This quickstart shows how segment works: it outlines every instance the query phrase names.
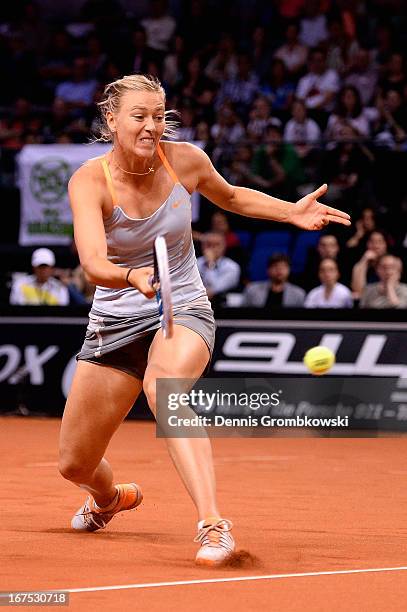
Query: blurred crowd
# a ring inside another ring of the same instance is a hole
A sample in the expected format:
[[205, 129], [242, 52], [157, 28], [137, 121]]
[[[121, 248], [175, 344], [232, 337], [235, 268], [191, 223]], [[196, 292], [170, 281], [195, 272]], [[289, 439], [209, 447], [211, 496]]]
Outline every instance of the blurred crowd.
[[[284, 243], [286, 232], [262, 232], [253, 237], [252, 249], [243, 248], [242, 243], [247, 238], [248, 232], [231, 231], [226, 214], [215, 211], [211, 221], [211, 230], [204, 233], [194, 232], [195, 245], [200, 254], [197, 261], [199, 270], [209, 298], [214, 306], [263, 308], [270, 310], [285, 308], [340, 308], [407, 309], [407, 283], [403, 282], [403, 258], [395, 254], [390, 237], [377, 228], [373, 211], [365, 208], [354, 233], [343, 246], [336, 236], [326, 231], [312, 233], [316, 244], [304, 248], [298, 259], [300, 264], [295, 271]], [[76, 266], [69, 268], [57, 268], [54, 252], [48, 248], [36, 248], [31, 255], [32, 273], [13, 273], [8, 301], [13, 305], [82, 305], [91, 303], [95, 288], [84, 276], [73, 241], [72, 252]], [[248, 251], [255, 260], [254, 278], [250, 278], [250, 265], [245, 266]], [[297, 234], [296, 246], [301, 240], [301, 234]], [[260, 258], [255, 259], [260, 245]]]
[[[218, 2], [214, 0], [150, 0], [134, 16], [117, 0], [87, 0], [73, 21], [50, 21], [35, 2], [17, 2], [0, 10], [0, 60], [4, 84], [0, 97], [0, 142], [3, 164], [8, 152], [18, 151], [25, 143], [88, 143], [98, 123], [96, 104], [101, 98], [105, 84], [125, 74], [144, 71], [159, 77], [166, 90], [168, 108], [179, 110], [178, 140], [199, 141], [222, 174], [233, 184], [251, 187], [294, 202], [322, 182], [330, 184], [325, 201], [352, 214], [356, 222], [351, 230], [322, 235], [305, 251], [303, 264], [290, 272], [290, 261], [297, 235], [281, 253], [273, 247], [259, 274], [252, 274], [252, 256], [259, 232], [275, 229], [262, 223], [214, 215], [212, 207], [202, 205], [200, 219], [194, 227], [200, 270], [212, 299], [233, 289], [242, 294], [241, 305], [326, 307], [359, 305], [365, 307], [407, 307], [402, 268], [406, 238], [407, 191], [402, 176], [407, 159], [406, 11], [403, 0], [242, 0]], [[70, 289], [71, 301], [76, 284], [65, 277], [60, 281]], [[325, 252], [323, 242], [336, 242], [336, 247]], [[228, 282], [221, 284], [221, 267]]]

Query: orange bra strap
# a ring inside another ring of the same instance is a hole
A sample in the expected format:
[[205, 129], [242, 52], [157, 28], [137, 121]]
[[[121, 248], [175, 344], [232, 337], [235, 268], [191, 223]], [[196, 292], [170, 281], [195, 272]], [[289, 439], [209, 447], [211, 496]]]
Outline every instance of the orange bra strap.
[[167, 171], [175, 183], [180, 183], [180, 182], [176, 174], [173, 169], [170, 165], [160, 145], [161, 144], [158, 144], [157, 149], [158, 154], [161, 160]]
[[108, 188], [110, 194], [112, 199], [113, 205], [117, 207], [118, 203], [115, 190], [113, 184], [111, 175], [107, 161], [105, 157], [102, 157], [101, 161]]

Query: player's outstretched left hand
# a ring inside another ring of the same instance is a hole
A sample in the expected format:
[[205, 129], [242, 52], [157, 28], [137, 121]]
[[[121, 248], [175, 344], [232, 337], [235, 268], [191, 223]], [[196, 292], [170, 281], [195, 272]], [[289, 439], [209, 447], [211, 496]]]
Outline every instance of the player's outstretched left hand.
[[351, 225], [350, 217], [347, 213], [320, 203], [317, 199], [325, 194], [328, 188], [326, 183], [316, 190], [300, 199], [293, 207], [291, 215], [291, 223], [302, 229], [311, 230], [320, 230], [331, 222], [342, 224], [347, 226]]

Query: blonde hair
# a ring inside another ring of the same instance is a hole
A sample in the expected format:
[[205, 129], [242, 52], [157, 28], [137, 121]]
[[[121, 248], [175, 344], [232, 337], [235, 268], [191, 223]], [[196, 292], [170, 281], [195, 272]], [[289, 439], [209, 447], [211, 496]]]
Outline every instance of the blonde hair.
[[[107, 112], [115, 114], [119, 111], [121, 102], [123, 95], [129, 91], [151, 91], [162, 95], [165, 103], [166, 98], [164, 89], [159, 81], [155, 76], [147, 74], [135, 74], [127, 75], [105, 86], [103, 99], [98, 104], [100, 114], [99, 123], [96, 129], [97, 134], [92, 142], [111, 142], [113, 139], [113, 133], [109, 127], [107, 120]], [[176, 134], [176, 129], [178, 122], [168, 117], [177, 116], [177, 111], [164, 111], [165, 122], [164, 137], [174, 137]]]

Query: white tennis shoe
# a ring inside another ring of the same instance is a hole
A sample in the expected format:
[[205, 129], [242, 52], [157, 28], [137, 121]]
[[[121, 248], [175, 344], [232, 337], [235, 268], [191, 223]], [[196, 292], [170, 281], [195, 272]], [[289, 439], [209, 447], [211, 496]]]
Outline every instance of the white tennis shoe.
[[198, 533], [194, 541], [200, 543], [200, 548], [197, 553], [195, 561], [197, 565], [208, 566], [214, 566], [221, 565], [227, 561], [232, 555], [235, 549], [235, 542], [233, 537], [230, 533], [233, 525], [231, 521], [221, 518], [211, 517], [206, 520], [203, 520], [198, 523]]
[[140, 487], [134, 483], [128, 484], [120, 484], [115, 486], [118, 493], [114, 501], [109, 506], [102, 508], [98, 507], [92, 496], [88, 496], [84, 504], [73, 517], [71, 523], [71, 527], [76, 530], [91, 532], [105, 528], [108, 522], [119, 512], [136, 508], [142, 502], [143, 496]]

